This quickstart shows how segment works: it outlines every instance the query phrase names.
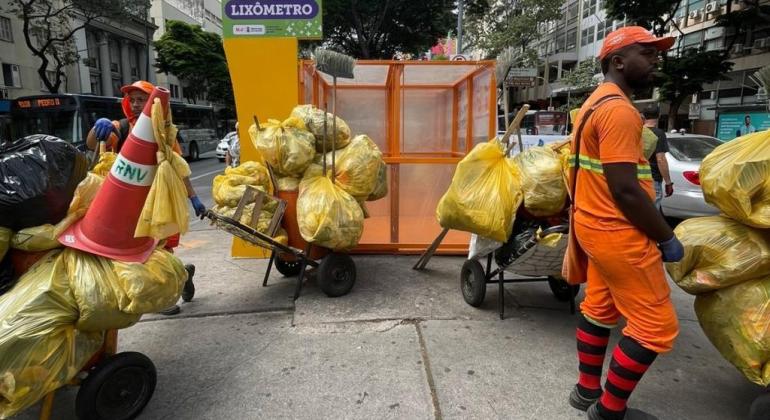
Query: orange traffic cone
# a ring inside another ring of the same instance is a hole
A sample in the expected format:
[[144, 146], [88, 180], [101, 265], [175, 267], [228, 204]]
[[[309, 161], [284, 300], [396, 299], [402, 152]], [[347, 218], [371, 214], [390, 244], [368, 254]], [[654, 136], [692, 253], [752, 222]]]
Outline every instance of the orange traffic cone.
[[124, 144], [103, 185], [97, 194], [85, 216], [61, 235], [58, 240], [65, 246], [120, 261], [145, 263], [157, 245], [157, 241], [149, 237], [134, 238], [136, 226], [155, 176], [157, 165], [156, 153], [158, 148], [153, 131], [151, 117], [151, 108], [155, 98], [159, 98], [165, 112], [168, 113], [169, 90], [156, 87], [151, 94], [145, 107]]

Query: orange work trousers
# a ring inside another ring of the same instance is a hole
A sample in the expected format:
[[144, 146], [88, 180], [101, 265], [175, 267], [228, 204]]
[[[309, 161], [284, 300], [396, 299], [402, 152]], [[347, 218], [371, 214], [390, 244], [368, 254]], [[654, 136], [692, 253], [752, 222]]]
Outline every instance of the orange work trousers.
[[671, 350], [679, 329], [676, 313], [670, 298], [670, 288], [665, 275], [661, 254], [655, 243], [642, 232], [634, 228], [615, 230], [598, 230], [575, 222], [575, 233], [580, 244], [588, 256], [587, 279], [585, 298], [580, 306], [582, 314], [591, 321], [607, 327], [614, 327], [622, 316], [627, 321], [622, 333], [634, 339], [645, 348], [658, 353], [664, 353]]

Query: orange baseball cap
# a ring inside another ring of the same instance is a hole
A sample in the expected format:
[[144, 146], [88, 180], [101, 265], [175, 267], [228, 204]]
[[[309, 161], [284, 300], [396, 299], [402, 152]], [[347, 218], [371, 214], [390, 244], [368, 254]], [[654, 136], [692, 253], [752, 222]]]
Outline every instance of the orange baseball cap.
[[137, 90], [141, 91], [147, 94], [151, 94], [155, 86], [151, 83], [143, 80], [139, 80], [132, 84], [121, 87], [121, 91], [123, 94], [127, 94], [132, 91]]
[[665, 51], [671, 48], [676, 40], [672, 37], [667, 37], [657, 38], [645, 28], [638, 26], [628, 26], [616, 30], [607, 35], [605, 39], [601, 50], [598, 57], [600, 61], [611, 53], [631, 45], [636, 44], [653, 45], [660, 51]]

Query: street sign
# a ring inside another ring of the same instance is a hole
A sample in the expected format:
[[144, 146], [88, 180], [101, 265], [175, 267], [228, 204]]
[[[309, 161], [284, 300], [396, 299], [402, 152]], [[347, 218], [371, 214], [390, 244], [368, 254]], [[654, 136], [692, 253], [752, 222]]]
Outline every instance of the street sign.
[[693, 120], [698, 119], [700, 119], [701, 109], [701, 104], [697, 103], [691, 103], [689, 106], [689, 119]]
[[521, 88], [532, 87], [535, 85], [535, 81], [537, 77], [537, 68], [511, 68], [508, 73], [505, 80], [505, 85], [509, 87], [516, 87]]
[[301, 39], [322, 39], [322, 0], [271, 0], [260, 2], [245, 0], [223, 0], [222, 4], [223, 38], [239, 37], [285, 37]]
[[537, 68], [511, 68], [508, 73], [508, 77], [517, 78], [532, 78], [537, 77]]

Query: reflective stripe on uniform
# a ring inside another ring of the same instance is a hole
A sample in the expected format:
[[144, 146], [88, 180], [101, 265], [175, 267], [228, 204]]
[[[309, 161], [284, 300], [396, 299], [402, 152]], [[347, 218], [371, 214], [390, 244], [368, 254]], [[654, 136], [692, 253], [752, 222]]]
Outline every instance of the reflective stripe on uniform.
[[[598, 159], [591, 158], [584, 155], [576, 155], [570, 155], [569, 164], [571, 168], [575, 167], [578, 156], [579, 156], [579, 168], [601, 175], [604, 175], [602, 162]], [[643, 180], [652, 180], [652, 175], [651, 166], [648, 164], [637, 164], [637, 178]]]

